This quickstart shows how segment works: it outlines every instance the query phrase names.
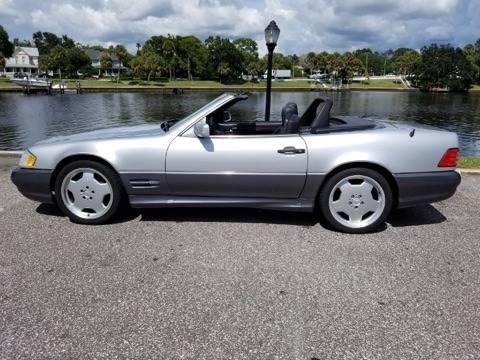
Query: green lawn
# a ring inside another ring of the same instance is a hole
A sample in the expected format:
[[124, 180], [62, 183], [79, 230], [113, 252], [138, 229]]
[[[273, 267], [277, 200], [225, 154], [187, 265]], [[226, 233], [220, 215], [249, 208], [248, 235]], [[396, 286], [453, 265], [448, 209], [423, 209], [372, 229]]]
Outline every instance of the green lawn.
[[403, 89], [404, 87], [401, 82], [396, 82], [392, 80], [371, 80], [367, 83], [361, 82], [354, 82], [351, 84], [351, 88], [367, 88], [365, 89], [372, 88], [376, 88], [397, 89]]
[[[136, 80], [121, 80], [119, 83], [106, 79], [100, 80], [80, 80], [81, 86], [85, 88], [123, 88], [130, 87], [135, 88], [152, 87], [175, 88], [198, 88], [227, 89], [231, 88], [258, 89], [266, 88], [266, 82], [241, 82], [233, 84], [223, 84], [217, 81], [205, 80], [184, 80], [164, 81], [152, 80], [154, 81]], [[371, 80], [368, 84], [357, 82], [351, 84], [351, 88], [379, 88], [392, 89], [396, 88], [400, 89], [403, 88], [402, 84], [387, 80]], [[314, 86], [314, 82], [305, 80], [291, 80], [287, 81], [272, 81], [272, 88], [281, 88], [286, 89], [290, 88], [303, 89], [309, 89]], [[74, 79], [66, 83], [75, 83]]]
[[[266, 87], [266, 82], [241, 82], [233, 84], [223, 84], [217, 81], [203, 80], [185, 80], [163, 81], [154, 80], [150, 81], [142, 80], [122, 80], [118, 83], [115, 81], [103, 80], [80, 80], [81, 86], [85, 88], [131, 88], [157, 87], [168, 88], [200, 88], [225, 89], [234, 88], [257, 89], [261, 89]], [[310, 89], [312, 83], [308, 81], [297, 81], [274, 81], [272, 86], [276, 88], [301, 88]], [[76, 80], [71, 80], [66, 82], [74, 84]]]
[[[117, 83], [116, 79], [112, 80], [107, 78], [96, 80], [80, 80], [82, 88], [95, 88], [99, 89], [116, 88], [138, 88], [187, 88], [210, 89], [227, 89], [231, 88], [248, 89], [263, 89], [267, 86], [265, 81], [259, 82], [241, 82], [233, 84], [223, 84], [217, 81], [205, 80], [176, 80], [172, 81], [162, 80], [154, 80], [150, 81], [142, 80], [122, 80]], [[371, 80], [368, 82], [352, 82], [349, 88], [356, 89], [404, 89], [403, 85], [399, 82], [391, 80]], [[275, 88], [287, 89], [291, 88], [308, 90], [315, 86], [315, 82], [308, 80], [294, 80], [284, 81], [280, 80], [272, 82], [272, 87]], [[0, 88], [16, 87], [8, 79], [0, 78]], [[74, 88], [77, 80], [65, 80], [69, 87]], [[471, 90], [476, 91], [480, 91], [480, 85], [473, 85]], [[58, 84], [58, 79], [52, 81]]]
[[463, 168], [480, 169], [480, 157], [478, 156], [463, 156], [459, 158], [458, 166], [459, 168]]
[[10, 82], [10, 80], [4, 77], [0, 77], [0, 88], [3, 87], [10, 87], [14, 85]]

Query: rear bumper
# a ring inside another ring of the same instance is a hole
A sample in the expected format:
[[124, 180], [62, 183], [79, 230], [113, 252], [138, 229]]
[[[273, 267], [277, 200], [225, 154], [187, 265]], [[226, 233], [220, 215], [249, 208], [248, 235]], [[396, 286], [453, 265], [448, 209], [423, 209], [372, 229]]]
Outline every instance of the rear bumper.
[[461, 177], [459, 173], [455, 171], [443, 171], [439, 172], [416, 173], [394, 174], [398, 187], [399, 195], [398, 207], [400, 208], [413, 206], [423, 204], [433, 203], [447, 199], [454, 195], [458, 186], [461, 181]]
[[11, 179], [21, 193], [26, 197], [32, 200], [44, 203], [54, 203], [51, 192], [50, 183], [52, 172], [51, 170], [32, 169], [16, 168], [11, 172]]

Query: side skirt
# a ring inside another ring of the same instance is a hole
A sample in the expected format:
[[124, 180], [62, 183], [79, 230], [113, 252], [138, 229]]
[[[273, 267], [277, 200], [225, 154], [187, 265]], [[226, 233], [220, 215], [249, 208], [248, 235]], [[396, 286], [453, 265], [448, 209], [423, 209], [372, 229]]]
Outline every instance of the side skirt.
[[260, 198], [239, 198], [217, 197], [200, 197], [178, 196], [148, 195], [129, 195], [129, 199], [130, 203], [133, 208], [157, 208], [180, 207], [226, 207], [249, 208], [276, 210], [285, 211], [312, 212], [314, 208], [314, 202], [304, 199], [282, 199]]

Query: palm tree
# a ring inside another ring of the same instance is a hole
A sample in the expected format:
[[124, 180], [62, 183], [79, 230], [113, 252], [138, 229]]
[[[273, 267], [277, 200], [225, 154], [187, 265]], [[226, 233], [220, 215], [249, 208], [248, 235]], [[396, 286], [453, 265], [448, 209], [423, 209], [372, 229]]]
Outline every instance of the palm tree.
[[119, 62], [118, 74], [117, 79], [117, 83], [119, 82], [120, 78], [121, 67], [129, 61], [130, 55], [126, 49], [123, 45], [118, 44], [114, 49], [114, 53], [117, 57]]
[[175, 77], [176, 67], [178, 63], [177, 44], [177, 39], [168, 33], [168, 37], [164, 39], [162, 46], [162, 51], [163, 57], [166, 61], [169, 73], [169, 81], [174, 80]]

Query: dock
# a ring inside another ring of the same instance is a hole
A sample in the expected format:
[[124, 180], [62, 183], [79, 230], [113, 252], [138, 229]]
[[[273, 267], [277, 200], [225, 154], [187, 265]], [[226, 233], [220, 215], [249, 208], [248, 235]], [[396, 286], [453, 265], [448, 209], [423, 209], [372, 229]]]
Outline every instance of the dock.
[[83, 92], [81, 87], [80, 82], [77, 82], [75, 88], [71, 89], [67, 88], [64, 83], [55, 85], [51, 84], [53, 83], [41, 84], [42, 85], [36, 84], [33, 85], [29, 84], [20, 85], [25, 95], [38, 94], [45, 94], [49, 95], [62, 94], [70, 93], [71, 94], [80, 94]]

